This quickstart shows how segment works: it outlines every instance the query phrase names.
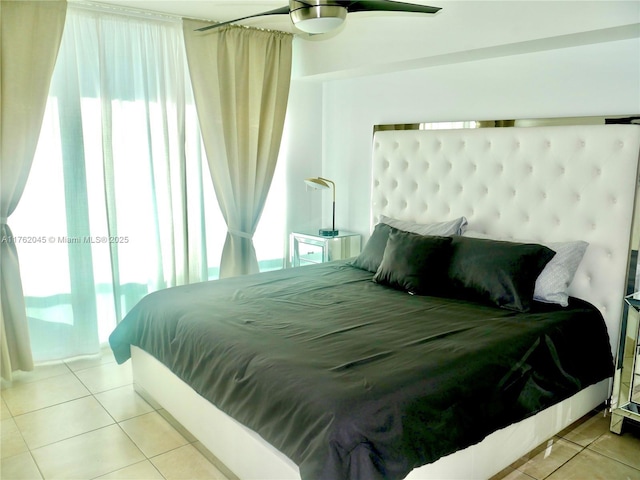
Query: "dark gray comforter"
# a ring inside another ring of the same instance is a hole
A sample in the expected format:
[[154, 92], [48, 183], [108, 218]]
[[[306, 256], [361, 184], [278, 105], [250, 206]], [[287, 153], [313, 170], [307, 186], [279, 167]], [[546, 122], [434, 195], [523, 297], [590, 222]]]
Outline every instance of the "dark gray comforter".
[[613, 366], [605, 323], [595, 307], [573, 298], [568, 308], [536, 304], [530, 313], [519, 313], [457, 299], [412, 296], [371, 282], [371, 273], [349, 266], [346, 261], [172, 288], [148, 295], [128, 314], [111, 335], [110, 342], [118, 363], [128, 360], [132, 344], [149, 352], [216, 406], [255, 431], [299, 465], [303, 479], [401, 479], [414, 468], [482, 440], [489, 433], [535, 413], [612, 374]]

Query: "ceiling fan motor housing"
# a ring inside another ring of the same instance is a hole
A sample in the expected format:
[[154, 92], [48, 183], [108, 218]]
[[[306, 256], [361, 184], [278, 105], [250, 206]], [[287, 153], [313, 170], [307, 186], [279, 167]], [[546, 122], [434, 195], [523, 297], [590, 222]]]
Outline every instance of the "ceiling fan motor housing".
[[442, 8], [415, 4], [392, 0], [290, 0], [288, 5], [268, 11], [254, 14], [232, 20], [225, 21], [197, 29], [197, 31], [204, 31], [220, 27], [256, 17], [289, 14], [294, 26], [301, 31], [311, 34], [318, 34], [327, 33], [341, 26], [346, 18], [348, 12], [382, 11], [391, 12], [410, 12], [428, 14], [435, 14]]
[[295, 27], [307, 33], [314, 34], [326, 33], [339, 27], [344, 21], [347, 15], [347, 8], [341, 5], [341, 2], [328, 0], [306, 0], [302, 1], [294, 0], [289, 0], [290, 16]]

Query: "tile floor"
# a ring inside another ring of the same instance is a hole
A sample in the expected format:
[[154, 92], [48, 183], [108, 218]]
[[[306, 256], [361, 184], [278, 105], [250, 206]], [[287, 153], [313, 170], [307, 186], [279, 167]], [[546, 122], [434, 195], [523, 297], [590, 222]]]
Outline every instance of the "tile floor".
[[32, 372], [16, 374], [12, 382], [2, 381], [1, 397], [0, 452], [0, 478], [4, 480], [15, 479], [119, 479], [138, 480], [204, 479], [227, 480], [235, 478], [230, 474], [226, 475], [208, 458], [206, 450], [163, 410], [155, 408], [133, 390], [130, 364], [116, 365], [110, 351], [105, 351], [100, 358], [86, 359], [38, 367]]
[[622, 435], [617, 435], [609, 431], [610, 416], [603, 409], [587, 415], [526, 455], [490, 480], [601, 480], [640, 480], [640, 427], [625, 424]]
[[[130, 480], [177, 479], [234, 479], [233, 475], [211, 458], [203, 447], [160, 408], [155, 408], [134, 391], [129, 363], [118, 366], [107, 350], [100, 358], [79, 360], [39, 367], [33, 372], [17, 374], [11, 383], [2, 381], [0, 410], [1, 414], [0, 475], [1, 479], [126, 479]], [[533, 451], [491, 480], [543, 480], [640, 479], [640, 429], [626, 428], [622, 437], [608, 432], [609, 419], [600, 412], [593, 412]]]

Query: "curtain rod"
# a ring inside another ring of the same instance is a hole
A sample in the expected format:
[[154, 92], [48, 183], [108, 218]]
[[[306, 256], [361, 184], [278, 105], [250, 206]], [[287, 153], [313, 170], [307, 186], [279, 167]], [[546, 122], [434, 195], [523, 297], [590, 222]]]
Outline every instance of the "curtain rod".
[[[217, 23], [216, 21], [209, 19], [196, 18], [164, 13], [141, 9], [137, 9], [110, 4], [87, 1], [68, 1], [67, 5], [71, 7], [91, 11], [111, 13], [146, 19], [155, 20], [173, 23], [182, 23], [182, 18], [187, 18], [191, 20], [195, 20], [212, 23]], [[293, 33], [271, 29], [252, 26], [238, 25], [230, 25], [231, 28], [241, 28], [285, 35], [293, 35]]]
[[133, 17], [173, 23], [181, 23], [182, 19], [181, 16], [147, 10], [131, 8], [112, 4], [100, 3], [88, 1], [68, 1], [67, 3], [68, 7], [91, 11], [118, 14]]

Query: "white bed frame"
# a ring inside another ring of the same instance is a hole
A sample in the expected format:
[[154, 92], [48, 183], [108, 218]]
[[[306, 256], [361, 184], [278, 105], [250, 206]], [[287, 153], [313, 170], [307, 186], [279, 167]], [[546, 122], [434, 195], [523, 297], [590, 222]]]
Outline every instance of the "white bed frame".
[[[439, 221], [465, 216], [471, 229], [505, 238], [539, 241], [585, 240], [590, 244], [570, 289], [572, 295], [589, 301], [601, 310], [607, 324], [612, 351], [615, 355], [627, 277], [640, 148], [640, 126], [625, 125], [525, 127], [480, 129], [395, 131], [379, 131], [374, 136], [372, 175], [372, 226], [381, 214], [401, 219], [423, 222]], [[132, 351], [134, 381], [139, 389], [152, 397], [240, 479], [300, 479], [297, 466], [259, 436], [215, 408], [146, 352], [134, 347]], [[604, 402], [610, 395], [610, 380], [605, 380], [526, 420], [497, 431], [478, 444], [416, 469], [409, 474], [410, 479], [445, 478], [464, 479], [489, 478]]]

